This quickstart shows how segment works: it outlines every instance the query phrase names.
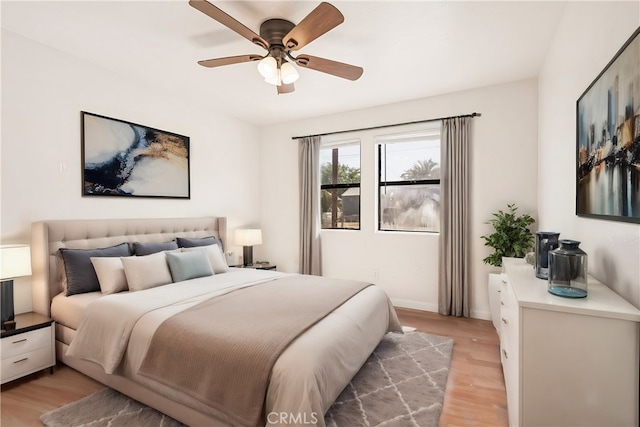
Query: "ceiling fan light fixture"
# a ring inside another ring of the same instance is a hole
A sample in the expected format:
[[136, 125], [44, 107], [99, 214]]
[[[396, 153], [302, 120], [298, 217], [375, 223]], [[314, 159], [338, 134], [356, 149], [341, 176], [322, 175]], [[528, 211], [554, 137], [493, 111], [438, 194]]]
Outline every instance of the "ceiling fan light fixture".
[[293, 65], [287, 62], [282, 64], [280, 71], [282, 83], [289, 84], [293, 83], [298, 80], [299, 74]]
[[[198, 61], [199, 65], [210, 68], [241, 63], [258, 61], [257, 69], [266, 82], [278, 86], [277, 94], [290, 93], [295, 90], [293, 83], [299, 79], [298, 66], [354, 81], [361, 77], [364, 70], [360, 67], [336, 61], [304, 54], [293, 57], [290, 51], [297, 51], [344, 22], [344, 17], [336, 7], [324, 1], [303, 18], [297, 25], [288, 20], [279, 18], [267, 19], [261, 23], [259, 35], [207, 0], [190, 0], [189, 5], [267, 51], [265, 56], [256, 54], [240, 55]], [[287, 58], [294, 62], [289, 63]]]
[[282, 84], [281, 73], [280, 69], [276, 69], [276, 72], [272, 75], [268, 77], [265, 77], [265, 82], [275, 86], [279, 86]]
[[267, 56], [259, 61], [257, 66], [259, 73], [266, 79], [264, 80], [274, 77], [278, 72], [278, 67], [276, 59], [272, 56]]

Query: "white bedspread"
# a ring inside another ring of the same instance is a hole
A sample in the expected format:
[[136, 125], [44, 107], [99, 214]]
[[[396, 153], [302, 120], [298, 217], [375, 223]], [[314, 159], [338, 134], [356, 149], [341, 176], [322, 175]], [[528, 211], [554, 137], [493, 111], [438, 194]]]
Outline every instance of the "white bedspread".
[[[282, 354], [274, 366], [266, 401], [267, 414], [276, 413], [306, 414], [306, 419], [316, 419], [319, 426], [324, 426], [324, 414], [361, 366], [387, 331], [400, 331], [401, 329], [387, 295], [378, 287], [370, 286], [345, 303], [294, 341]], [[287, 275], [273, 271], [259, 271], [251, 269], [233, 269], [228, 273], [172, 284], [137, 292], [108, 295], [90, 303], [67, 354], [93, 361], [101, 365], [107, 372], [127, 377], [172, 399], [228, 422], [220, 413], [181, 393], [137, 373], [155, 330], [165, 319], [208, 298]], [[276, 420], [277, 415], [266, 419]]]
[[152, 311], [167, 308], [171, 315], [188, 308], [207, 299], [230, 292], [236, 289], [255, 285], [286, 275], [272, 270], [265, 273], [254, 269], [242, 269], [231, 273], [199, 278], [170, 284], [136, 292], [126, 292], [108, 295], [89, 303], [78, 328], [77, 333], [67, 352], [67, 355], [77, 357], [97, 363], [109, 374], [113, 374], [121, 362], [133, 329], [142, 316]]

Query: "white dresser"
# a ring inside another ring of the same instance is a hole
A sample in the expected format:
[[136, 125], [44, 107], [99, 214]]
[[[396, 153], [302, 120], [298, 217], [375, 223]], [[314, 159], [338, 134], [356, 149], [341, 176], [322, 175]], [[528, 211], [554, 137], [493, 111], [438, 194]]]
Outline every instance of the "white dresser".
[[637, 426], [639, 398], [639, 353], [640, 311], [607, 287], [589, 276], [588, 297], [581, 299], [572, 299], [555, 296], [547, 292], [547, 281], [535, 277], [533, 268], [522, 259], [505, 258], [500, 293], [500, 331], [501, 355], [507, 394], [509, 421], [511, 426]]

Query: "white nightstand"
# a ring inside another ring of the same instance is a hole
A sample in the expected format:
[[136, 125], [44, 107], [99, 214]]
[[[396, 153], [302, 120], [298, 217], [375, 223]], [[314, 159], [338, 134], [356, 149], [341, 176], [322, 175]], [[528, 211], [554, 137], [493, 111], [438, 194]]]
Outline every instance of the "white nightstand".
[[5, 383], [43, 369], [50, 368], [52, 373], [55, 362], [55, 335], [52, 319], [37, 313], [30, 312], [21, 314], [15, 316], [16, 325], [15, 329], [1, 331], [1, 384]]

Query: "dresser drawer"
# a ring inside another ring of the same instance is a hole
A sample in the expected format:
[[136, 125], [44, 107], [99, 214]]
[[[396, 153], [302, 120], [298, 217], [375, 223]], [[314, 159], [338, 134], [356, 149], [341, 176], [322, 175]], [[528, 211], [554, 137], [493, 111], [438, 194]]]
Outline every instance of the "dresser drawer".
[[515, 293], [507, 276], [502, 274], [502, 286], [500, 296], [500, 351], [507, 395], [508, 415], [509, 415], [510, 425], [520, 425], [519, 420], [519, 399], [520, 393], [519, 389], [520, 379], [520, 311], [518, 302]]
[[1, 364], [1, 379], [2, 383], [21, 377], [30, 373], [38, 371], [54, 365], [54, 360], [51, 346], [34, 350], [33, 351], [7, 358], [3, 358]]
[[51, 325], [47, 327], [31, 331], [3, 338], [1, 341], [1, 356], [3, 360], [3, 379], [4, 377], [4, 359], [12, 358], [15, 356], [24, 354], [38, 349], [45, 348], [49, 349], [53, 346], [52, 339], [52, 330]]
[[518, 341], [518, 324], [519, 306], [513, 290], [507, 280], [502, 280], [503, 284], [500, 295], [500, 315], [501, 341], [507, 341], [516, 345]]

